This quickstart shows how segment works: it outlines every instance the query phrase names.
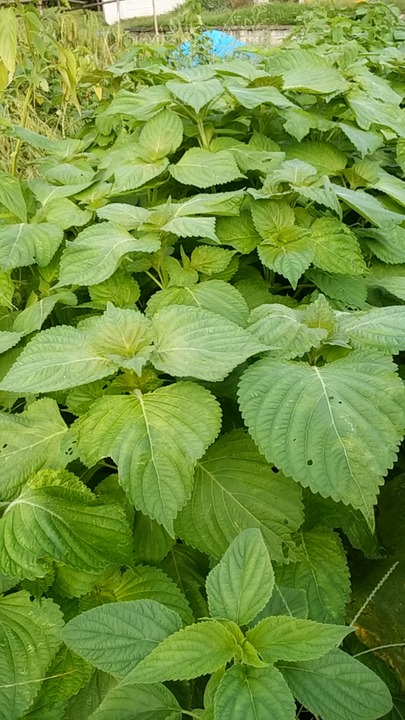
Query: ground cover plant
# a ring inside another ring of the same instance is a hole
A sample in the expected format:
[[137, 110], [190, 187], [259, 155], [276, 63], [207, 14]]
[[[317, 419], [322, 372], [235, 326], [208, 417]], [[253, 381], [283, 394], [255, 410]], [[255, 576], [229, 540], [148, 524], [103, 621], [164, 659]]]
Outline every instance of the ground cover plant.
[[[387, 639], [375, 599], [402, 571], [403, 462], [398, 452], [404, 429], [403, 351], [405, 344], [405, 194], [402, 26], [392, 10], [377, 5], [358, 18], [320, 19], [287, 46], [221, 63], [184, 67], [130, 51], [108, 69], [116, 93], [84, 120], [78, 137], [56, 141], [17, 125], [9, 135], [39, 153], [37, 177], [27, 181], [0, 173], [0, 505], [0, 637], [0, 718], [40, 720], [251, 720], [348, 720], [399, 719], [404, 710], [403, 626], [398, 615], [395, 642]], [[364, 557], [378, 572], [364, 599], [356, 573]], [[372, 40], [376, 17], [384, 33]]]

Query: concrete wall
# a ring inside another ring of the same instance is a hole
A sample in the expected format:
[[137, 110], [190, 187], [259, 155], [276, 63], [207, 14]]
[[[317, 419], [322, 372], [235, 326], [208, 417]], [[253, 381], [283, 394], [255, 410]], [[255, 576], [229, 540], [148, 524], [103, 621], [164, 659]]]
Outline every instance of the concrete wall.
[[[118, 0], [114, 2], [103, 3], [103, 10], [105, 21], [110, 25], [115, 23], [120, 20], [129, 19], [134, 17], [153, 16], [153, 9], [152, 0]], [[168, 12], [172, 10], [179, 5], [183, 4], [184, 0], [155, 0], [156, 11], [158, 15]]]

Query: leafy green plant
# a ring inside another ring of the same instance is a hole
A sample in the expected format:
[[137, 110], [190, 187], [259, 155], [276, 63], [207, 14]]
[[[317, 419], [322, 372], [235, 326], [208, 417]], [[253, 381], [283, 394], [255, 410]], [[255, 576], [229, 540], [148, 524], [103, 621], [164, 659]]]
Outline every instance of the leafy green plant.
[[403, 65], [399, 24], [379, 62], [368, 35], [347, 49], [346, 36], [332, 54], [313, 34], [310, 49], [297, 43], [227, 62], [183, 69], [157, 63], [157, 52], [141, 58], [129, 51], [109, 71], [117, 92], [82, 122], [80, 136], [56, 141], [17, 125], [9, 134], [38, 153], [38, 175], [28, 182], [0, 174], [0, 464], [1, 474], [0, 613], [6, 653], [0, 668], [0, 692], [6, 720], [94, 719], [202, 717], [208, 720], [303, 717], [305, 709], [324, 720], [372, 720], [391, 712], [385, 681], [396, 691], [401, 679], [378, 665], [367, 668], [368, 651], [348, 632], [353, 626], [362, 640], [361, 613], [349, 628], [344, 625], [351, 592], [349, 565], [353, 548], [370, 558], [382, 557], [374, 517], [380, 488], [403, 468], [399, 450], [404, 428], [403, 351], [405, 347], [404, 230], [404, 90], [397, 76]]

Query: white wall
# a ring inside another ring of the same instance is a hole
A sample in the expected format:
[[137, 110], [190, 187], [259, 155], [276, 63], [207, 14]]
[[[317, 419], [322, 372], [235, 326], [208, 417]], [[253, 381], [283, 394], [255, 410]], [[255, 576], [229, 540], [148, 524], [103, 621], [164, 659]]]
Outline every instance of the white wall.
[[[152, 0], [116, 0], [115, 2], [103, 3], [103, 11], [106, 22], [110, 25], [124, 19], [142, 16], [153, 16], [152, 4]], [[158, 15], [168, 12], [184, 2], [184, 0], [155, 0], [156, 10]]]

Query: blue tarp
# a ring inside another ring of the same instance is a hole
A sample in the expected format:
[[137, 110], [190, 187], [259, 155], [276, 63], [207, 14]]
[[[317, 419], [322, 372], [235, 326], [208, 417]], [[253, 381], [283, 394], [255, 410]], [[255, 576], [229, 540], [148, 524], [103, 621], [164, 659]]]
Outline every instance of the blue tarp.
[[[222, 59], [231, 56], [239, 48], [244, 46], [244, 43], [221, 31], [213, 29], [205, 31], [201, 34], [201, 38], [209, 40], [211, 44], [210, 51], [212, 55]], [[189, 40], [179, 46], [180, 55], [189, 56], [192, 46]]]

